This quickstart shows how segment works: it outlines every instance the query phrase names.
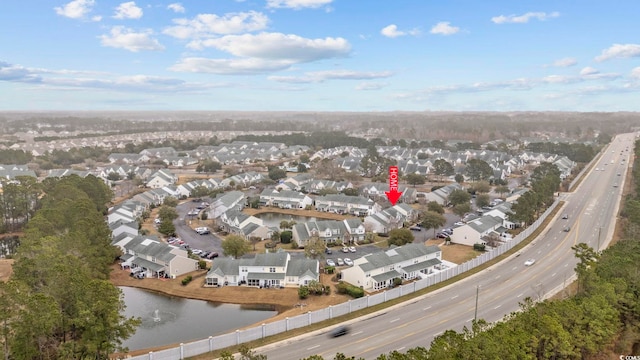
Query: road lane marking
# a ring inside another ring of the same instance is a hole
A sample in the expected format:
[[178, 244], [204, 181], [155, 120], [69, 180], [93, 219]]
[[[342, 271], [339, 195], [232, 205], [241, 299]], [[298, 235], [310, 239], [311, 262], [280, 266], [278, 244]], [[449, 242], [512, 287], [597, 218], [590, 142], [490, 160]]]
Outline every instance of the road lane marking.
[[454, 295], [456, 296], [451, 297], [451, 299], [455, 299], [459, 297], [459, 295]]
[[495, 279], [499, 279], [501, 276], [502, 275], [497, 275], [495, 278]]
[[425, 308], [423, 308], [423, 311], [425, 311], [431, 308], [433, 306], [429, 306]]
[[495, 308], [494, 306], [494, 310], [495, 310], [501, 307], [502, 305], [501, 303], [499, 306], [498, 304]]
[[363, 331], [360, 331], [353, 333], [352, 336], [358, 335], [363, 333]]
[[312, 350], [317, 348], [321, 346], [319, 345], [316, 345], [312, 346], [306, 349], [308, 350]]
[[553, 277], [557, 274], [555, 273], [554, 273], [550, 276]]
[[396, 322], [400, 320], [399, 318], [396, 318], [391, 320], [388, 322], [392, 323]]
[[514, 270], [518, 269], [517, 268], [517, 266], [515, 266], [511, 269]]
[[521, 293], [517, 295], [518, 298], [522, 296], [524, 294], [522, 293]]

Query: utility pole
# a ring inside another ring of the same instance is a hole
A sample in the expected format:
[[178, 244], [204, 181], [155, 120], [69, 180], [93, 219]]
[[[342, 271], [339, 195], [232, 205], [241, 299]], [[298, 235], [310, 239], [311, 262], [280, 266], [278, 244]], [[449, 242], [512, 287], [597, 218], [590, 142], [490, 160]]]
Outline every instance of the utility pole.
[[477, 285], [476, 297], [475, 306], [474, 321], [476, 321], [477, 320], [478, 304], [479, 291], [480, 285]]

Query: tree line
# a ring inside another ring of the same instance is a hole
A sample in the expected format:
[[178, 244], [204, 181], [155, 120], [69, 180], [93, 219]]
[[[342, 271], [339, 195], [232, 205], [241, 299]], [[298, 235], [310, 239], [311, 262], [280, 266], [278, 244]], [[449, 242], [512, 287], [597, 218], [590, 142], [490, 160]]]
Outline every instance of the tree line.
[[26, 225], [15, 258], [12, 277], [7, 283], [0, 283], [0, 339], [2, 356], [6, 359], [107, 359], [110, 354], [118, 350], [123, 340], [133, 335], [140, 319], [126, 318], [121, 314], [124, 307], [121, 291], [109, 282], [110, 266], [119, 255], [119, 250], [111, 245], [111, 232], [104, 219], [107, 201], [112, 197], [111, 190], [99, 179], [93, 176], [82, 178], [75, 175], [57, 179], [48, 179], [41, 184], [40, 207]]

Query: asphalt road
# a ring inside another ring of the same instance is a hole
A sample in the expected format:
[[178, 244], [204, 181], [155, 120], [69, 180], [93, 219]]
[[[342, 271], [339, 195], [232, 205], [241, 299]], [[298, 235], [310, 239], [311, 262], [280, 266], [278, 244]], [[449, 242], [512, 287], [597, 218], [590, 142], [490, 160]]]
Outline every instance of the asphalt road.
[[[197, 207], [199, 203], [188, 201], [177, 206], [176, 209], [179, 217], [174, 222], [176, 230], [176, 234], [189, 245], [191, 249], [197, 249], [218, 252], [222, 256], [221, 238], [212, 233], [204, 235], [200, 235], [194, 231], [192, 227], [201, 226], [205, 226], [205, 224], [201, 224], [197, 217], [188, 216], [188, 212]], [[211, 201], [211, 199], [206, 199], [205, 197], [204, 201]]]
[[[371, 359], [394, 350], [404, 351], [417, 346], [428, 347], [433, 338], [448, 329], [460, 330], [465, 326], [469, 327], [475, 316], [493, 322], [518, 309], [521, 302], [527, 297], [540, 300], [569, 284], [574, 274], [574, 268], [577, 262], [570, 247], [580, 242], [585, 242], [591, 246], [604, 248], [612, 236], [621, 195], [623, 181], [626, 176], [635, 137], [631, 133], [616, 138], [597, 161], [578, 188], [572, 193], [564, 193], [560, 195], [565, 202], [564, 207], [546, 230], [534, 241], [518, 253], [484, 271], [435, 292], [357, 320], [349, 321], [352, 331], [347, 335], [337, 338], [329, 338], [327, 329], [256, 349], [257, 353], [266, 355], [270, 359], [300, 359], [316, 354], [330, 360], [338, 352], [357, 358]], [[523, 265], [526, 259], [535, 259], [534, 266]], [[567, 232], [562, 230], [570, 225], [571, 230]], [[566, 212], [568, 219], [561, 219]]]

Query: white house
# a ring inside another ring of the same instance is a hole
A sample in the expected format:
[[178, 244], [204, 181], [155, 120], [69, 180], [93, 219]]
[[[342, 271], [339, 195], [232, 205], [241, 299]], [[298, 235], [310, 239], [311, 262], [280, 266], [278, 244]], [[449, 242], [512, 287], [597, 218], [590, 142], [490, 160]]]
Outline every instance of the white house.
[[349, 214], [357, 216], [365, 216], [377, 213], [380, 209], [380, 205], [379, 205], [370, 199], [358, 196], [352, 196], [341, 194], [331, 194], [323, 196], [318, 196], [315, 200], [315, 210], [340, 214]]
[[313, 200], [308, 196], [300, 192], [287, 190], [278, 191], [274, 189], [264, 189], [260, 195], [260, 205], [275, 207], [286, 209], [303, 209], [313, 204]]
[[234, 286], [241, 284], [257, 287], [278, 287], [307, 285], [311, 280], [319, 281], [319, 261], [310, 259], [291, 259], [290, 254], [286, 252], [257, 254], [254, 258], [249, 259], [243, 258], [239, 259], [225, 258], [216, 259], [205, 278], [205, 286], [211, 287]]
[[354, 260], [354, 266], [342, 270], [342, 280], [352, 285], [360, 287], [366, 291], [375, 291], [387, 288], [393, 285], [394, 278], [399, 278], [405, 281], [420, 278], [422, 274], [429, 274], [435, 266], [441, 264], [442, 255], [441, 250], [438, 246], [427, 246], [417, 243], [412, 243], [397, 247], [391, 248], [385, 251], [369, 254]]
[[208, 219], [216, 219], [226, 212], [233, 209], [238, 210], [238, 211], [243, 209], [246, 203], [246, 197], [244, 193], [239, 191], [231, 191], [223, 194], [219, 194], [212, 202], [208, 213]]
[[140, 271], [144, 273], [146, 277], [159, 277], [178, 276], [198, 269], [198, 261], [188, 257], [187, 251], [179, 248], [159, 241], [153, 237], [137, 236], [125, 243], [119, 245], [124, 254], [120, 257], [122, 261], [121, 267], [130, 267], [133, 272]]

